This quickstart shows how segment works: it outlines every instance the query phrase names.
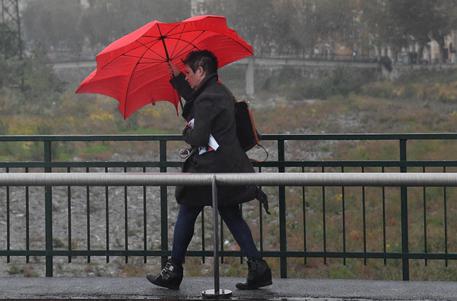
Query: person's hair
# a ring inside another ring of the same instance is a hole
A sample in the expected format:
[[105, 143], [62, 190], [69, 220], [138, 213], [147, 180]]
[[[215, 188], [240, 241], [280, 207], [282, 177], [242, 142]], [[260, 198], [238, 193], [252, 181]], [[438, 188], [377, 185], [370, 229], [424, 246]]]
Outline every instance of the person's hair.
[[195, 73], [199, 66], [208, 74], [217, 73], [218, 63], [216, 56], [210, 51], [206, 50], [196, 50], [198, 51], [193, 51], [189, 53], [183, 62], [186, 66], [187, 64]]

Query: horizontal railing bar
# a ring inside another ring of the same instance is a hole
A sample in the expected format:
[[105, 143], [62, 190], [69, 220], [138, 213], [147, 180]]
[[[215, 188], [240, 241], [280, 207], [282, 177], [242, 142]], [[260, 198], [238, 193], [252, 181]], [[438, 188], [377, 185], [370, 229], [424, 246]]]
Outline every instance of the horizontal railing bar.
[[[349, 160], [345, 161], [291, 161], [281, 162], [275, 161], [257, 162], [253, 162], [253, 166], [270, 167], [398, 167], [402, 166], [413, 167], [457, 167], [457, 161], [409, 161], [405, 162], [384, 160], [385, 161], [364, 161]], [[43, 168], [47, 167], [54, 168], [82, 168], [86, 167], [97, 168], [136, 167], [148, 167], [152, 168], [167, 167], [182, 167], [182, 161], [151, 162], [153, 161], [107, 161], [99, 162], [101, 161], [63, 162], [38, 162], [34, 161], [16, 162], [0, 162], [0, 168]]]
[[[46, 255], [67, 257], [70, 256], [79, 256], [81, 257], [92, 256], [169, 256], [172, 251], [148, 250], [87, 250], [48, 250], [50, 251], [42, 250], [0, 250], [0, 256], [16, 256], [20, 257], [27, 256], [46, 256]], [[400, 259], [402, 254], [393, 252], [389, 253], [377, 252], [328, 252], [310, 251], [306, 252], [300, 251], [289, 251], [285, 252], [275, 251], [263, 251], [262, 254], [265, 257], [277, 257], [281, 256], [294, 257], [308, 257], [319, 258], [323, 257], [336, 258], [367, 258], [380, 259], [384, 258], [395, 259]], [[427, 259], [432, 260], [457, 259], [457, 253], [409, 253], [408, 256], [411, 259]], [[206, 250], [204, 251], [187, 251], [187, 256], [199, 257], [204, 256], [212, 256], [213, 250]], [[219, 251], [219, 255], [227, 257], [239, 257], [241, 253], [238, 251]]]
[[273, 161], [257, 162], [253, 162], [253, 166], [270, 167], [398, 167], [402, 166], [413, 167], [441, 167], [445, 166], [450, 167], [457, 167], [457, 161], [440, 161], [436, 160], [420, 161], [409, 161], [405, 162], [389, 160], [378, 161], [372, 160], [374, 161], [367, 160], [363, 161], [359, 160], [346, 160], [332, 161], [328, 160], [324, 161], [296, 161], [290, 160], [283, 162]]
[[42, 186], [46, 185], [55, 186], [137, 186], [148, 185], [152, 186], [165, 185], [210, 185], [212, 177], [215, 176], [218, 185], [251, 185], [274, 186], [280, 185], [299, 186], [305, 185], [310, 186], [424, 186], [457, 186], [457, 173], [338, 173], [221, 173], [217, 174], [199, 173], [113, 173], [92, 173], [0, 173], [0, 186]]
[[177, 161], [157, 162], [149, 161], [102, 161], [104, 162], [96, 161], [92, 162], [88, 161], [76, 162], [40, 162], [32, 161], [30, 162], [0, 162], [0, 168], [23, 168], [27, 167], [32, 168], [43, 168], [47, 167], [54, 168], [82, 168], [86, 167], [97, 168], [97, 167], [102, 168], [109, 167], [107, 168], [136, 167], [143, 167], [158, 168], [163, 166], [168, 167], [181, 167], [183, 162]]
[[[169, 255], [170, 251], [150, 250], [145, 251], [143, 250], [93, 250], [52, 250], [48, 251], [42, 250], [11, 250], [7, 251], [3, 250], [0, 251], [0, 256], [27, 256], [44, 256], [48, 255], [65, 257], [70, 256], [135, 256], [141, 256], [145, 255], [150, 256], [156, 256]], [[306, 252], [300, 251], [288, 251], [284, 252], [276, 251], [264, 251], [262, 255], [269, 257], [277, 257], [283, 254], [289, 257], [301, 257], [305, 256], [310, 257], [322, 257], [324, 256], [336, 258], [342, 257], [357, 258], [364, 258], [365, 256], [369, 258], [384, 258], [385, 255], [388, 258], [401, 258], [401, 253], [395, 253], [369, 252], [366, 253], [362, 252], [326, 252], [310, 251]], [[187, 251], [187, 256], [211, 256], [214, 252], [211, 250], [207, 250], [203, 251]], [[219, 254], [229, 257], [240, 257], [240, 251], [220, 251]], [[432, 254], [436, 257], [447, 255], [443, 253], [444, 254]], [[431, 254], [415, 254], [418, 256]], [[452, 254], [448, 253], [448, 255], [453, 255], [457, 256], [457, 254]]]
[[[266, 257], [279, 257], [284, 255], [288, 257], [311, 257], [320, 258], [324, 257], [337, 258], [373, 258], [380, 259], [385, 258], [394, 259], [398, 259], [402, 258], [402, 253], [390, 252], [385, 253], [383, 252], [336, 252], [329, 251], [325, 252], [319, 251], [309, 251], [305, 252], [301, 251], [288, 251], [284, 252], [276, 251], [263, 251], [262, 255]], [[409, 253], [409, 259], [423, 259], [427, 258], [432, 260], [437, 259], [457, 259], [457, 253]], [[211, 250], [206, 251], [188, 251], [187, 255], [198, 257], [203, 255], [208, 256], [213, 255]], [[238, 257], [242, 254], [238, 251], [220, 251], [220, 256], [233, 257]]]
[[449, 254], [443, 253], [408, 253], [409, 260], [410, 259], [421, 259], [436, 260], [440, 260], [449, 259], [453, 260], [457, 259], [457, 254], [453, 253], [447, 253]]
[[[260, 140], [348, 140], [398, 140], [402, 139], [411, 140], [440, 140], [457, 139], [457, 133], [370, 133], [362, 134], [358, 133], [338, 134], [266, 134], [260, 135]], [[136, 135], [131, 135], [8, 135], [0, 136], [0, 142], [41, 141], [158, 141], [162, 140], [173, 141], [179, 141], [183, 140], [182, 135], [176, 134], [160, 135], [152, 134]]]
[[362, 173], [265, 173], [251, 174], [247, 173], [229, 174], [216, 174], [216, 180], [219, 185], [239, 185], [252, 184], [266, 186], [288, 185], [291, 186], [300, 186], [304, 185], [309, 186], [375, 186], [457, 186], [457, 173], [371, 173], [366, 172]]
[[[262, 255], [266, 257], [278, 257], [282, 256], [291, 257], [311, 257], [320, 258], [324, 257], [339, 258], [381, 258], [388, 257], [386, 258], [396, 259], [401, 258], [401, 253], [393, 253], [373, 252], [366, 252], [368, 253], [360, 252], [335, 252], [309, 251], [305, 252], [301, 251], [287, 251], [283, 252], [279, 251], [263, 251]], [[242, 254], [238, 251], [220, 251], [220, 256], [233, 257], [238, 257]], [[196, 256], [202, 256], [204, 252], [200, 251], [188, 251], [187, 255]], [[206, 252], [211, 253], [211, 251], [203, 251]]]
[[0, 256], [50, 256], [60, 256], [65, 257], [72, 256], [80, 256], [82, 257], [93, 256], [145, 256], [143, 255], [152, 256], [166, 256], [168, 252], [163, 252], [159, 250], [155, 251], [151, 250], [146, 251], [142, 250], [96, 250], [90, 249], [92, 250], [48, 250], [50, 251], [42, 250], [11, 250], [7, 251], [3, 250], [0, 250]]
[[333, 134], [289, 134], [288, 135], [282, 134], [268, 134], [260, 135], [260, 140], [287, 140], [291, 141], [296, 140], [404, 140], [402, 139], [410, 140], [440, 140], [457, 139], [457, 133], [438, 133], [440, 134], [432, 133], [394, 133], [390, 134], [380, 133], [374, 133], [360, 134], [356, 133], [342, 134]]
[[80, 142], [83, 141], [159, 141], [163, 140], [170, 141], [179, 141], [183, 140], [182, 135], [173, 134], [169, 135], [154, 135], [149, 135], [12, 135], [0, 136], [0, 142], [13, 142], [36, 141], [65, 141], [69, 142], [76, 141]]
[[98, 173], [91, 172], [85, 173], [0, 173], [0, 186], [43, 186], [47, 185], [54, 186], [136, 186], [150, 185], [152, 186], [167, 185], [210, 185], [212, 174], [194, 174], [172, 173]]

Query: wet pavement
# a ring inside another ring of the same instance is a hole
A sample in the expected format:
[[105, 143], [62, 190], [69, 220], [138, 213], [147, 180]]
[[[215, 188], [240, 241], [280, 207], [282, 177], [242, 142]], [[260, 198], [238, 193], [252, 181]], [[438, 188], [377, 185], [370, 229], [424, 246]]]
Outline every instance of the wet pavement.
[[[381, 300], [457, 300], [457, 282], [438, 282], [434, 281], [418, 282], [349, 280], [290, 279], [274, 279], [273, 285], [265, 288], [253, 291], [240, 291], [235, 288], [235, 283], [243, 280], [240, 278], [227, 278], [223, 277], [219, 288], [233, 290], [232, 300]], [[174, 300], [202, 300], [201, 290], [213, 289], [213, 278], [189, 277], [184, 279], [179, 290], [175, 291], [156, 287], [151, 284], [144, 278], [131, 277], [125, 278], [92, 277], [78, 278], [66, 278], [62, 277], [46, 278], [32, 278], [0, 277], [0, 299], [113, 299]]]

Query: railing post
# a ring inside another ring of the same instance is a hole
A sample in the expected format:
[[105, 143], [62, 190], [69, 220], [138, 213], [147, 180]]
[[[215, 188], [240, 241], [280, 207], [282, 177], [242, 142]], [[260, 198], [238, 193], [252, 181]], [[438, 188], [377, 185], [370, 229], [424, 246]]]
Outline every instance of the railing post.
[[[281, 278], [287, 278], [287, 259], [286, 254], [287, 250], [286, 229], [286, 215], [285, 192], [285, 186], [281, 185], [279, 188], [279, 210], [280, 242], [280, 274]], [[281, 166], [281, 163], [284, 163], [285, 157], [285, 153], [284, 140], [280, 139], [278, 141], [278, 161], [280, 164], [278, 170], [280, 173], [284, 173], [285, 171], [284, 165]]]
[[[161, 210], [161, 248], [162, 254], [166, 254], [168, 251], [168, 213], [167, 190], [167, 186], [160, 186]], [[166, 172], [167, 170], [166, 164], [167, 158], [167, 151], [166, 140], [160, 140], [159, 145], [160, 172]], [[164, 267], [168, 257], [167, 255], [162, 255], [161, 260], [162, 268]]]
[[[46, 277], [53, 277], [53, 255], [51, 254], [53, 249], [53, 234], [52, 211], [52, 186], [46, 184], [45, 189], [45, 239], [46, 261]], [[52, 160], [51, 145], [51, 140], [44, 140], [44, 151], [45, 173], [53, 172], [50, 166]]]
[[213, 220], [213, 248], [214, 260], [213, 264], [214, 284], [214, 290], [206, 290], [202, 291], [202, 296], [205, 298], [227, 298], [232, 295], [232, 291], [224, 289], [220, 289], [219, 261], [219, 249], [218, 242], [219, 238], [218, 219], [218, 207], [217, 186], [216, 175], [213, 173], [211, 181], [212, 198]]
[[219, 237], [218, 236], [218, 210], [217, 189], [217, 185], [215, 176], [213, 174], [212, 181], [212, 194], [213, 216], [213, 236], [214, 260], [213, 264], [214, 268], [214, 291], [217, 296], [220, 288], [219, 275], [219, 260], [218, 241]]
[[[408, 227], [408, 197], [407, 186], [401, 186], [401, 222], [402, 244], [402, 273], [404, 282], [409, 280], [409, 266]], [[400, 139], [400, 172], [404, 173], [407, 172], [407, 139]]]
[[246, 82], [246, 93], [249, 97], [253, 98], [255, 93], [255, 88], [254, 81], [255, 79], [254, 72], [255, 74], [254, 58], [249, 58], [245, 76]]

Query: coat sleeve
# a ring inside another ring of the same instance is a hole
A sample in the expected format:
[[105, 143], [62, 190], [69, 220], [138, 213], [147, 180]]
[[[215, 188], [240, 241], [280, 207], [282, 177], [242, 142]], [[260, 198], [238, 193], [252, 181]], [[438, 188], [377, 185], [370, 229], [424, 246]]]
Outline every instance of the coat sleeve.
[[188, 144], [195, 147], [208, 145], [209, 137], [211, 133], [212, 125], [213, 121], [217, 114], [217, 106], [215, 106], [213, 101], [209, 98], [202, 98], [195, 101], [194, 106], [194, 128], [186, 127], [183, 133], [184, 139]]
[[180, 95], [182, 97], [183, 97], [186, 102], [192, 101], [192, 96], [193, 90], [185, 79], [184, 73], [180, 73], [178, 76], [174, 76], [170, 81], [170, 82]]

